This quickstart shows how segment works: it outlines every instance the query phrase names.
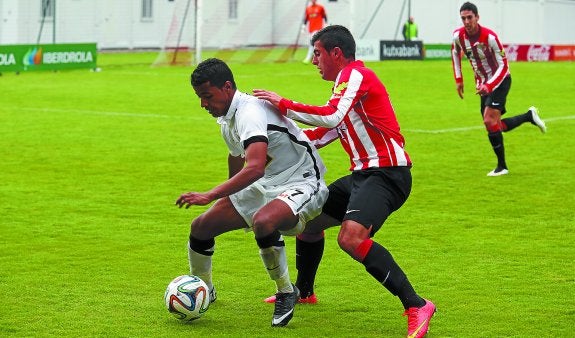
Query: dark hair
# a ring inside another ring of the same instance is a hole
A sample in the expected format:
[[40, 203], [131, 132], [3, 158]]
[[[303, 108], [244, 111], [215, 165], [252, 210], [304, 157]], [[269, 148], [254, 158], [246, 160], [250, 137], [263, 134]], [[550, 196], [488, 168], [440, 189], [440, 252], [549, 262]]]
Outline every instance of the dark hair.
[[478, 15], [478, 10], [476, 5], [470, 2], [466, 2], [461, 6], [460, 11], [470, 11], [474, 13], [476, 15]]
[[350, 31], [346, 27], [339, 25], [331, 25], [325, 27], [313, 35], [311, 43], [314, 44], [319, 40], [328, 53], [336, 47], [339, 47], [342, 51], [344, 57], [348, 59], [355, 59], [356, 46], [354, 38]]
[[222, 88], [227, 81], [230, 81], [233, 89], [236, 89], [236, 85], [234, 79], [232, 71], [224, 61], [214, 58], [209, 58], [199, 63], [192, 73], [191, 76], [191, 83], [193, 87], [199, 86], [207, 82], [218, 88]]

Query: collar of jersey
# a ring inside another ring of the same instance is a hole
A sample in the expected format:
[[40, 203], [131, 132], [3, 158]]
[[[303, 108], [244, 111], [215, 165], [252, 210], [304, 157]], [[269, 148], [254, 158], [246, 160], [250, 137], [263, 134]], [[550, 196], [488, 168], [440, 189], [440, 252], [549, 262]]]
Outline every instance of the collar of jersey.
[[240, 102], [242, 96], [247, 95], [237, 90], [236, 91], [233, 98], [229, 108], [226, 114], [226, 115], [218, 117], [217, 122], [220, 124], [228, 124], [228, 122], [232, 119], [236, 112]]

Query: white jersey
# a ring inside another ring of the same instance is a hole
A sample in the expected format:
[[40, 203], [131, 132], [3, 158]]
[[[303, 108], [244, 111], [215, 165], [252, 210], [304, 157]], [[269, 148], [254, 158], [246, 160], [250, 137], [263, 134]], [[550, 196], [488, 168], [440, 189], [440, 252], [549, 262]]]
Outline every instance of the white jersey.
[[225, 116], [219, 117], [217, 121], [221, 126], [221, 132], [232, 156], [245, 156], [245, 143], [251, 139], [264, 136], [268, 141], [268, 162], [266, 166], [265, 173], [256, 183], [266, 189], [276, 189], [280, 186], [288, 186], [293, 183], [312, 180], [322, 181], [326, 169], [316, 149], [303, 132], [292, 120], [280, 115], [277, 109], [270, 103], [247, 94], [236, 91], [229, 109]]

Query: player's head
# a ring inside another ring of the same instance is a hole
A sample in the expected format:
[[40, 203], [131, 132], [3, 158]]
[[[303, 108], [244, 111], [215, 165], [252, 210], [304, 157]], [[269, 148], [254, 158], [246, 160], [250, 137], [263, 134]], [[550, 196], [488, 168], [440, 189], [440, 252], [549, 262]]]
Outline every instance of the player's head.
[[197, 95], [200, 99], [201, 106], [207, 110], [212, 116], [217, 117], [225, 115], [229, 108], [236, 90], [236, 85], [234, 80], [232, 71], [224, 61], [214, 58], [210, 58], [200, 63], [194, 70], [191, 75], [191, 83]]
[[318, 68], [323, 79], [329, 81], [335, 81], [339, 72], [349, 63], [355, 60], [355, 51], [356, 47], [354, 39], [350, 31], [345, 27], [337, 25], [332, 25], [326, 27], [315, 33], [312, 39], [312, 43], [314, 47], [314, 52], [312, 62]]
[[326, 51], [330, 52], [337, 47], [341, 50], [345, 58], [350, 59], [355, 59], [356, 46], [354, 38], [350, 31], [346, 27], [339, 25], [331, 25], [325, 27], [313, 35], [311, 42], [314, 46], [317, 41], [321, 42], [322, 46]]
[[478, 10], [476, 5], [470, 2], [465, 2], [462, 6], [461, 5], [460, 12], [465, 11], [470, 11], [477, 16], [478, 14]]
[[474, 35], [478, 33], [479, 27], [478, 21], [479, 17], [477, 8], [474, 4], [469, 2], [465, 2], [460, 8], [460, 15], [461, 19], [466, 31], [470, 35]]
[[210, 58], [201, 62], [191, 74], [191, 84], [195, 87], [200, 85], [206, 82], [210, 82], [210, 84], [221, 89], [228, 80], [235, 90], [236, 86], [232, 71], [224, 61], [214, 58]]

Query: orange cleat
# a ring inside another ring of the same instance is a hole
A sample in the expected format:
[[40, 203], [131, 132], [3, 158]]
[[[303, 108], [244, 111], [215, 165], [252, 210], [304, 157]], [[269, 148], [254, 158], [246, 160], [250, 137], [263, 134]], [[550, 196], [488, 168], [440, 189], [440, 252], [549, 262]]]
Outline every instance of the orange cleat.
[[[315, 294], [313, 294], [305, 298], [300, 298], [298, 299], [298, 303], [303, 304], [315, 304], [318, 302], [317, 298]], [[264, 302], [269, 303], [275, 303], [276, 299], [276, 296], [274, 295], [264, 299]]]

